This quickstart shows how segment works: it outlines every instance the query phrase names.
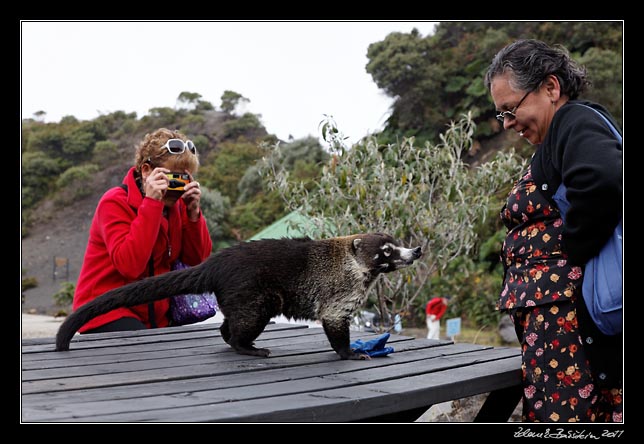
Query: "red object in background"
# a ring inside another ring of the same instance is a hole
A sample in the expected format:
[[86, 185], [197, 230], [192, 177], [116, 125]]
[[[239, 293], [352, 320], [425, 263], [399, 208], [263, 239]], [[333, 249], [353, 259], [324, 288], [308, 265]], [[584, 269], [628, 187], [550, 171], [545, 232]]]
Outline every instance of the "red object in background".
[[436, 319], [440, 319], [445, 313], [447, 308], [447, 304], [445, 298], [435, 297], [428, 302], [426, 306], [426, 315], [435, 315]]

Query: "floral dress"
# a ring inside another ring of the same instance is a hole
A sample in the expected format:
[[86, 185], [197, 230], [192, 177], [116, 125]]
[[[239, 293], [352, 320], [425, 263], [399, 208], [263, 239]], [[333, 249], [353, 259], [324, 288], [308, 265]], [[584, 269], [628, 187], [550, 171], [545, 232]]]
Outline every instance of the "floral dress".
[[501, 253], [506, 275], [497, 308], [511, 314], [522, 349], [523, 421], [558, 422], [621, 421], [621, 389], [600, 388], [594, 380], [578, 327], [576, 301], [581, 298], [582, 270], [578, 267], [568, 265], [561, 248], [561, 239], [563, 223], [558, 210], [539, 190], [533, 179], [530, 168], [513, 187], [500, 216], [508, 230]]

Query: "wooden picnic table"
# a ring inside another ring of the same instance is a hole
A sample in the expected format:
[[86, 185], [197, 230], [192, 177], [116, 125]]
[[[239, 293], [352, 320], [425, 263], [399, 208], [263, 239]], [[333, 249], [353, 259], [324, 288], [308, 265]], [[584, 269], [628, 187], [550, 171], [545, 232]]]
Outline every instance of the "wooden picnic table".
[[[363, 421], [397, 422], [415, 420], [433, 404], [491, 392], [475, 421], [506, 422], [521, 397], [519, 348], [495, 347], [392, 335], [387, 343], [396, 350], [389, 355], [368, 360], [341, 360], [332, 350], [322, 329], [296, 324], [269, 324], [256, 342], [257, 346], [271, 348], [270, 358], [243, 356], [234, 352], [221, 338], [219, 324], [211, 323], [140, 331], [76, 335], [68, 352], [54, 352], [54, 338], [23, 339], [21, 361], [22, 374], [21, 413], [23, 422], [340, 422]], [[378, 336], [374, 333], [352, 332], [352, 339], [368, 340]]]

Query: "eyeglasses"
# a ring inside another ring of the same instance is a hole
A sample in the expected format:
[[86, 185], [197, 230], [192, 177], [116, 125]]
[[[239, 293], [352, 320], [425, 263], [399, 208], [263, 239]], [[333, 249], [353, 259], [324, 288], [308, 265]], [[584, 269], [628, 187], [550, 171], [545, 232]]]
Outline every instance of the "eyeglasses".
[[535, 90], [529, 90], [512, 110], [502, 112], [496, 115], [497, 120], [499, 120], [503, 125], [507, 116], [511, 121], [516, 119], [516, 112], [519, 107], [525, 99], [530, 93], [534, 91]]
[[191, 140], [184, 141], [180, 139], [169, 139], [160, 149], [166, 148], [170, 154], [181, 154], [186, 151], [186, 146], [193, 154], [197, 154], [196, 146], [194, 144]]

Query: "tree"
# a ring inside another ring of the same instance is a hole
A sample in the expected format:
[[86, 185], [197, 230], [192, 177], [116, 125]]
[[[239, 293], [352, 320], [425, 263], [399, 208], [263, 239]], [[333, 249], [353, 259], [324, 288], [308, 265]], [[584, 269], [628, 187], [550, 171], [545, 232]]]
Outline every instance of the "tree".
[[444, 76], [440, 65], [438, 64], [431, 46], [432, 40], [428, 38], [423, 38], [416, 28], [408, 34], [402, 33], [392, 33], [387, 36], [384, 41], [373, 43], [368, 47], [367, 54], [369, 61], [366, 66], [367, 73], [371, 74], [377, 86], [385, 91], [390, 97], [394, 97], [395, 101], [386, 127], [390, 129], [396, 128], [402, 135], [409, 136], [415, 135], [428, 130], [427, 124], [439, 120], [437, 116], [432, 116], [434, 108], [440, 111], [441, 107], [429, 106], [425, 103], [426, 95], [422, 90], [441, 91], [441, 80]]
[[241, 117], [228, 120], [222, 125], [222, 138], [234, 140], [240, 137], [254, 139], [262, 137], [267, 134], [266, 130], [260, 120], [261, 115], [250, 113], [244, 113]]
[[523, 164], [513, 151], [498, 154], [494, 160], [471, 171], [461, 158], [470, 148], [475, 127], [470, 114], [456, 122], [452, 122], [437, 144], [425, 143], [424, 147], [416, 147], [413, 138], [404, 138], [401, 143], [380, 145], [375, 137], [370, 137], [349, 149], [344, 146], [342, 135], [333, 121], [326, 120], [321, 127], [324, 138], [330, 143], [332, 155], [316, 187], [309, 192], [302, 182], [291, 181], [288, 171], [279, 168], [282, 153], [278, 144], [274, 145], [270, 156], [266, 156], [262, 169], [267, 185], [281, 194], [288, 209], [301, 212], [314, 222], [315, 228], [298, 227], [314, 238], [378, 231], [386, 232], [402, 240], [408, 246], [423, 246], [424, 256], [418, 265], [384, 277], [376, 284], [375, 297], [370, 300], [383, 319], [392, 319], [394, 314], [408, 315], [416, 298], [426, 299], [430, 277], [460, 256], [471, 251], [477, 239], [474, 227], [487, 213], [489, 197], [521, 171]]
[[175, 110], [169, 107], [155, 107], [150, 109], [149, 110], [149, 116], [155, 118], [165, 119], [166, 120], [171, 121], [175, 118], [176, 114]]
[[232, 114], [240, 103], [247, 103], [251, 101], [238, 93], [230, 90], [225, 90], [221, 97], [221, 110], [229, 114]]
[[283, 156], [283, 164], [282, 166], [289, 170], [293, 170], [298, 161], [307, 163], [308, 164], [319, 164], [328, 161], [329, 156], [322, 146], [317, 138], [309, 136], [304, 138], [293, 140], [287, 143], [281, 144]]
[[211, 190], [202, 185], [202, 195], [200, 203], [201, 209], [207, 223], [208, 230], [213, 242], [213, 250], [220, 246], [225, 230], [224, 226], [226, 215], [230, 210], [230, 198], [223, 196], [218, 190]]
[[119, 154], [118, 147], [114, 142], [107, 140], [96, 142], [93, 151], [93, 163], [100, 165], [108, 165], [113, 162], [119, 158]]
[[46, 153], [39, 151], [33, 151], [22, 154], [21, 188], [23, 209], [32, 207], [52, 189], [52, 185], [55, 181], [57, 177], [64, 169], [61, 164]]
[[243, 140], [236, 142], [225, 142], [221, 144], [217, 152], [212, 152], [208, 157], [205, 164], [199, 169], [200, 179], [201, 183], [213, 190], [218, 190], [224, 195], [228, 197], [232, 203], [237, 202], [239, 194], [239, 183], [248, 168], [253, 166], [264, 154], [263, 148], [259, 147], [256, 143]]
[[608, 108], [620, 124], [622, 123], [623, 98], [622, 94], [623, 88], [623, 75], [622, 68], [623, 62], [621, 54], [608, 50], [596, 48], [590, 48], [578, 61], [587, 68], [592, 85], [590, 89], [585, 93], [585, 97], [591, 100], [602, 104]]
[[178, 108], [183, 109], [201, 111], [205, 111], [214, 110], [214, 106], [208, 101], [201, 100], [202, 96], [198, 93], [193, 93], [185, 91], [180, 93], [177, 99]]
[[198, 93], [193, 93], [185, 91], [180, 93], [177, 99], [178, 108], [194, 109], [197, 105], [202, 96]]
[[73, 166], [69, 168], [60, 175], [56, 181], [56, 186], [59, 192], [56, 196], [55, 201], [60, 206], [67, 206], [78, 200], [91, 195], [94, 188], [88, 185], [92, 179], [100, 169], [97, 165], [90, 163], [85, 163], [78, 166]]

